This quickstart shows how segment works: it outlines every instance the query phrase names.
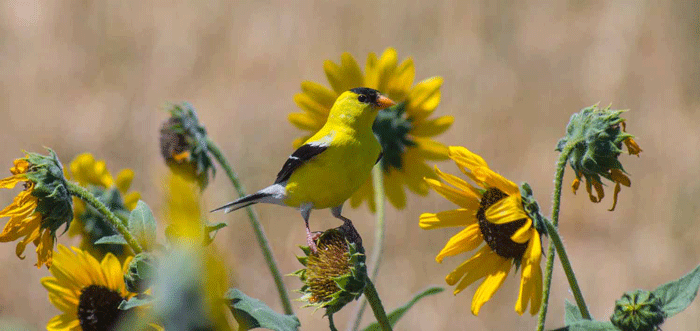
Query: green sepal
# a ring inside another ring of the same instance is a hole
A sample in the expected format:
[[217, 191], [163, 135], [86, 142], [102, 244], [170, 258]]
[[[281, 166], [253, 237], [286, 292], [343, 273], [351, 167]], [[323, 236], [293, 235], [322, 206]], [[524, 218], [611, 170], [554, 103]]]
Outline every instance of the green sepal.
[[207, 237], [205, 239], [205, 245], [209, 245], [210, 244], [214, 241], [215, 237], [219, 230], [227, 226], [227, 223], [223, 222], [219, 222], [219, 223], [205, 225], [205, 233]]
[[141, 200], [139, 200], [136, 207], [130, 213], [128, 221], [128, 227], [130, 232], [144, 249], [148, 251], [156, 244], [156, 222], [151, 210], [147, 204]]
[[107, 244], [114, 245], [126, 245], [128, 244], [122, 235], [118, 234], [117, 234], [115, 235], [114, 235], [102, 237], [94, 242], [93, 244], [98, 245], [103, 245]]
[[155, 302], [155, 298], [149, 295], [144, 294], [140, 294], [127, 300], [123, 300], [120, 304], [118, 308], [121, 310], [128, 310], [137, 307], [147, 305], [151, 305]]
[[41, 229], [50, 229], [51, 234], [55, 236], [58, 229], [65, 224], [65, 229], [67, 230], [73, 218], [73, 205], [72, 198], [67, 188], [67, 182], [64, 176], [63, 167], [56, 154], [52, 149], [47, 148], [49, 155], [47, 156], [34, 153], [27, 153], [25, 160], [31, 163], [25, 174], [26, 178], [33, 182], [34, 186], [31, 194], [39, 199], [35, 211], [42, 215]]
[[239, 324], [240, 330], [248, 330], [256, 328], [263, 328], [278, 331], [296, 331], [301, 325], [297, 317], [290, 315], [285, 315], [275, 312], [264, 303], [258, 299], [252, 298], [235, 288], [231, 288], [226, 293], [224, 297], [227, 301], [233, 315], [236, 320]]
[[662, 285], [651, 292], [661, 301], [661, 308], [665, 313], [667, 318], [673, 316], [687, 308], [692, 302], [696, 296], [700, 285], [700, 265], [690, 272], [677, 280], [672, 281]]
[[386, 172], [392, 167], [396, 169], [401, 170], [403, 166], [403, 154], [406, 148], [416, 146], [416, 143], [411, 139], [410, 132], [413, 127], [412, 119], [404, 116], [406, 105], [406, 101], [379, 111], [373, 124], [372, 129], [382, 148], [383, 152], [381, 160], [382, 169]]
[[124, 277], [126, 288], [129, 292], [136, 293], [142, 293], [149, 289], [156, 273], [156, 262], [154, 257], [149, 253], [139, 253], [131, 260]]
[[[400, 318], [404, 316], [418, 301], [428, 296], [434, 295], [443, 292], [445, 288], [434, 286], [420, 292], [415, 295], [410, 301], [403, 305], [395, 309], [387, 315], [388, 320], [392, 327], [394, 327]], [[380, 331], [381, 328], [378, 322], [374, 322], [362, 331]]]

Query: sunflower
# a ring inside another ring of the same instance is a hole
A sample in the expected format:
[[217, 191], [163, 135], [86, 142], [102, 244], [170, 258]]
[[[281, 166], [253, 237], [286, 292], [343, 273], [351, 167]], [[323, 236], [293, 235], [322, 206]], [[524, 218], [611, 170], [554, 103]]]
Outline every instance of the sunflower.
[[[295, 95], [294, 101], [304, 112], [289, 114], [289, 121], [296, 127], [310, 133], [293, 141], [294, 148], [299, 147], [325, 124], [330, 109], [338, 96], [343, 92], [352, 88], [363, 86], [376, 89], [398, 103], [396, 106], [380, 111], [374, 124], [373, 129], [383, 148], [382, 166], [385, 177], [385, 192], [390, 202], [397, 208], [405, 208], [406, 198], [403, 186], [420, 195], [427, 195], [429, 188], [422, 177], [435, 178], [435, 173], [425, 164], [425, 160], [447, 160], [447, 146], [430, 139], [446, 131], [455, 120], [451, 115], [428, 119], [440, 102], [441, 94], [440, 89], [444, 79], [440, 77], [431, 77], [414, 85], [415, 67], [412, 59], [408, 58], [399, 64], [396, 51], [392, 48], [387, 48], [379, 59], [373, 52], [368, 55], [364, 73], [352, 55], [343, 52], [340, 65], [328, 60], [324, 62], [324, 70], [332, 90], [311, 81], [302, 82], [301, 86], [302, 92]], [[350, 199], [351, 206], [356, 208], [366, 200], [371, 210], [375, 210], [372, 177]]]
[[61, 165], [55, 153], [49, 149], [50, 155], [46, 156], [30, 153], [23, 158], [14, 160], [14, 166], [10, 169], [12, 176], [0, 180], [0, 188], [13, 189], [17, 183], [23, 183], [25, 189], [16, 196], [11, 204], [0, 211], [0, 217], [11, 217], [0, 234], [0, 242], [8, 242], [23, 238], [17, 243], [16, 254], [20, 259], [24, 259], [23, 253], [30, 242], [36, 246], [37, 260], [36, 267], [45, 266], [50, 267], [52, 263], [53, 248], [57, 230], [61, 225], [70, 223], [72, 211], [71, 199], [66, 188], [66, 183]]
[[119, 320], [124, 317], [130, 312], [118, 308], [121, 302], [136, 295], [127, 291], [125, 285], [123, 275], [126, 271], [132, 257], [128, 257], [123, 265], [113, 254], [109, 253], [100, 262], [87, 252], [74, 247], [70, 250], [62, 245], [58, 245], [54, 259], [54, 263], [50, 270], [52, 277], [45, 277], [41, 279], [42, 285], [47, 289], [50, 302], [60, 309], [63, 313], [52, 318], [47, 325], [47, 330], [52, 331], [85, 330], [111, 330], [118, 326]]
[[[438, 193], [461, 208], [432, 214], [427, 212], [420, 216], [420, 228], [427, 229], [464, 226], [464, 229], [451, 238], [435, 259], [440, 264], [444, 258], [480, 248], [471, 258], [461, 264], [445, 277], [448, 285], [456, 285], [454, 292], [455, 295], [479, 279], [484, 279], [473, 297], [471, 310], [474, 315], [478, 315], [482, 305], [488, 301], [502, 285], [513, 266], [522, 269], [519, 296], [516, 302], [515, 311], [520, 314], [524, 313], [528, 305], [533, 315], [539, 310], [542, 290], [542, 277], [540, 261], [542, 255], [539, 220], [541, 219], [536, 202], [527, 207], [518, 186], [490, 169], [482, 158], [463, 147], [450, 146], [449, 157], [453, 159], [462, 172], [480, 187], [476, 187], [456, 176], [442, 172], [436, 167], [437, 176], [443, 181], [427, 178], [426, 182]], [[525, 211], [535, 211], [536, 215]], [[530, 191], [526, 190], [529, 199]]]
[[[104, 160], [97, 160], [89, 153], [84, 153], [75, 157], [70, 164], [70, 176], [82, 186], [86, 187], [115, 213], [122, 218], [128, 217], [130, 211], [134, 209], [140, 197], [138, 192], [128, 192], [134, 176], [134, 171], [130, 169], [124, 169], [119, 172], [115, 179], [108, 170]], [[89, 251], [96, 256], [101, 257], [109, 251], [117, 256], [122, 257], [125, 251], [121, 245], [93, 245], [94, 242], [103, 237], [118, 234], [105, 220], [103, 215], [91, 208], [87, 208], [86, 203], [74, 196], [73, 201], [75, 207], [73, 215], [74, 220], [69, 230], [69, 236], [81, 235], [82, 239], [80, 247]]]

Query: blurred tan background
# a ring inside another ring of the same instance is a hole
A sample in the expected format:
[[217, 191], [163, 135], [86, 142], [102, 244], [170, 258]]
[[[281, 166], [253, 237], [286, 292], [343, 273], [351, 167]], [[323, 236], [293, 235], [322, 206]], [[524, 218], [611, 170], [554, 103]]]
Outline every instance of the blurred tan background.
[[[302, 134], [288, 123], [287, 114], [298, 110], [292, 100], [303, 79], [327, 84], [321, 65], [326, 58], [338, 62], [342, 51], [351, 52], [363, 66], [367, 54], [395, 46], [401, 58], [414, 57], [417, 80], [438, 75], [445, 78], [438, 115], [449, 114], [457, 118], [451, 130], [436, 139], [447, 144], [465, 146], [483, 156], [494, 169], [516, 182], [529, 181], [544, 211], [549, 213], [556, 152], [554, 148], [572, 114], [593, 103], [627, 109], [628, 127], [644, 151], [641, 157], [620, 156], [632, 179], [632, 188], [623, 188], [617, 210], [610, 213], [612, 186], [602, 204], [591, 204], [583, 191], [576, 196], [567, 188], [574, 175], [567, 169], [560, 228], [594, 317], [607, 320], [622, 292], [638, 288], [650, 289], [684, 274], [700, 263], [699, 224], [700, 199], [700, 6], [697, 2], [649, 1], [609, 2], [565, 1], [559, 3], [460, 1], [442, 3], [356, 0], [335, 2], [311, 1], [206, 2], [193, 1], [157, 6], [148, 1], [4, 1], [0, 6], [0, 139], [0, 168], [8, 168], [22, 150], [43, 152], [42, 146], [52, 147], [66, 164], [78, 153], [89, 152], [106, 161], [112, 173], [128, 166], [136, 171], [134, 187], [156, 211], [162, 210], [165, 167], [158, 151], [158, 129], [167, 116], [162, 107], [168, 102], [192, 102], [212, 138], [221, 145], [250, 192], [269, 184], [291, 150], [291, 141]], [[449, 202], [434, 193], [425, 198], [409, 194], [409, 208], [397, 211], [389, 206], [386, 251], [377, 286], [389, 310], [431, 284], [444, 285], [444, 276], [468, 256], [454, 257], [438, 265], [433, 258], [456, 230], [423, 231], [417, 226], [420, 213], [454, 208]], [[454, 297], [450, 289], [422, 301], [400, 321], [396, 330], [533, 330], [537, 317], [519, 316], [513, 311], [519, 278], [513, 275], [476, 318], [468, 311], [475, 286]], [[29, 252], [24, 262], [14, 257], [14, 243], [0, 245], [0, 318], [20, 318], [39, 330], [58, 312], [49, 302], [39, 280], [50, 272], [32, 267], [36, 257]], [[225, 256], [240, 290], [282, 310], [244, 212], [209, 215], [212, 222], [228, 220], [230, 226], [219, 232], [216, 243]], [[300, 266], [294, 257], [305, 238], [302, 218], [286, 208], [266, 205], [258, 208], [283, 273], [291, 273]], [[562, 271], [557, 264], [548, 320], [549, 328], [563, 325], [563, 300], [573, 300]], [[235, 194], [221, 171], [205, 193], [207, 209], [231, 200]], [[665, 323], [663, 330], [700, 330], [700, 302]], [[348, 207], [345, 215], [354, 220], [368, 247], [372, 247], [374, 218], [365, 208], [353, 210]], [[304, 330], [327, 330], [327, 322], [318, 311], [296, 309]], [[311, 228], [322, 229], [340, 225], [327, 211], [315, 211]], [[338, 327], [345, 328], [354, 304], [335, 315]], [[9, 204], [16, 192], [3, 191], [0, 195], [2, 206]], [[290, 290], [301, 286], [295, 278], [285, 277]], [[447, 161], [439, 165], [450, 172], [457, 169]], [[65, 235], [57, 241], [66, 244], [76, 242]], [[373, 320], [367, 312], [363, 326]]]

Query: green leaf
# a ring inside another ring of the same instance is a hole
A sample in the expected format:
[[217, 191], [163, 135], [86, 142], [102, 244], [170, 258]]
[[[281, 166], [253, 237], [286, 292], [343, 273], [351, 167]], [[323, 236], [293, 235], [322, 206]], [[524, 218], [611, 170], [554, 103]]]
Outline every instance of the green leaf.
[[[425, 297], [443, 292], [445, 288], [439, 287], [431, 287], [415, 295], [409, 302], [402, 306], [397, 308], [387, 315], [387, 317], [392, 327], [397, 323], [399, 319], [405, 315], [410, 308], [421, 299]], [[377, 321], [363, 330], [365, 331], [377, 331], [381, 330], [381, 329]]]
[[578, 307], [567, 300], [565, 300], [565, 307], [564, 324], [566, 325], [570, 325], [575, 323], [576, 322], [584, 319]]
[[610, 322], [608, 321], [598, 321], [586, 320], [582, 320], [558, 329], [557, 329], [551, 331], [621, 331], [616, 327]]
[[656, 297], [661, 299], [662, 303], [662, 310], [666, 313], [666, 317], [668, 318], [682, 311], [690, 305], [696, 296], [700, 282], [700, 265], [692, 271], [679, 279], [660, 286], [652, 292]]
[[112, 244], [127, 245], [127, 243], [123, 236], [119, 234], [115, 235], [107, 236], [101, 238], [94, 242], [94, 244]]
[[264, 328], [279, 331], [295, 331], [300, 327], [300, 323], [297, 317], [290, 315], [285, 315], [275, 312], [265, 304], [259, 300], [249, 297], [239, 290], [233, 288], [228, 290], [224, 297], [228, 301], [230, 309], [240, 326], [240, 330], [247, 330], [255, 328]]
[[156, 300], [151, 296], [143, 294], [138, 295], [127, 300], [123, 300], [120, 304], [118, 308], [121, 310], [127, 310], [135, 307], [152, 304]]
[[228, 225], [224, 222], [220, 222], [218, 223], [207, 225], [205, 227], [206, 238], [205, 236], [205, 245], [209, 245], [213, 242], [215, 237], [218, 232], [218, 230]]
[[128, 221], [128, 226], [130, 231], [137, 241], [144, 249], [149, 250], [155, 244], [156, 236], [156, 223], [150, 208], [146, 203], [141, 200], [139, 200], [135, 209], [131, 211]]

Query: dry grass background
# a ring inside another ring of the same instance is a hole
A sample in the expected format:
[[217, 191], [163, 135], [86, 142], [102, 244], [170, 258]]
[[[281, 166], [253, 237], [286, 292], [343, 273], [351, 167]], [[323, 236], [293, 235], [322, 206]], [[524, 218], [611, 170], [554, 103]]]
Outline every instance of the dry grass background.
[[[608, 212], [612, 190], [601, 204], [591, 204], [585, 194], [573, 195], [567, 188], [563, 195], [561, 230], [591, 310], [597, 319], [607, 319], [622, 292], [636, 288], [651, 288], [688, 272], [699, 263], [700, 159], [700, 5], [696, 2], [651, 1], [609, 2], [566, 1], [555, 4], [532, 1], [494, 3], [490, 1], [420, 2], [329, 1], [187, 2], [162, 4], [146, 1], [6, 1], [0, 4], [0, 139], [0, 158], [7, 168], [23, 149], [37, 152], [50, 145], [65, 162], [86, 151], [106, 160], [111, 171], [132, 167], [137, 174], [134, 186], [157, 212], [162, 208], [165, 167], [158, 151], [158, 127], [167, 116], [161, 107], [167, 102], [191, 101], [214, 140], [219, 143], [250, 190], [268, 185], [291, 149], [291, 140], [301, 134], [286, 121], [287, 114], [297, 110], [292, 99], [303, 79], [326, 83], [321, 64], [326, 58], [338, 61], [341, 53], [348, 50], [363, 63], [368, 52], [382, 52], [388, 45], [397, 48], [400, 57], [414, 57], [417, 80], [437, 75], [445, 77], [439, 113], [456, 116], [454, 127], [437, 139], [447, 144], [463, 145], [482, 155], [494, 169], [517, 182], [529, 181], [544, 211], [551, 209], [552, 175], [557, 154], [553, 149], [572, 113], [595, 102], [633, 110], [626, 114], [629, 129], [644, 150], [641, 157], [620, 156], [634, 184], [622, 191], [617, 211]], [[417, 227], [419, 214], [452, 208], [451, 204], [432, 192], [427, 198], [410, 195], [406, 210], [389, 209], [385, 259], [376, 285], [388, 309], [404, 303], [411, 294], [431, 284], [443, 284], [444, 276], [463, 259], [457, 256], [437, 265], [433, 258], [455, 230], [423, 231]], [[537, 318], [513, 313], [518, 278], [512, 276], [476, 318], [468, 312], [474, 287], [455, 297], [448, 291], [423, 301], [399, 323], [397, 330], [533, 330]], [[17, 318], [40, 330], [56, 312], [38, 280], [50, 273], [33, 268], [34, 255], [21, 262], [14, 255], [14, 244], [0, 245], [0, 318]], [[210, 215], [210, 221], [229, 220], [229, 226], [219, 233], [216, 243], [232, 269], [236, 286], [279, 311], [281, 307], [244, 213]], [[275, 205], [258, 208], [283, 273], [298, 269], [296, 245], [305, 242], [301, 217]], [[563, 323], [563, 300], [572, 300], [562, 270], [556, 269], [548, 326], [555, 327]], [[668, 321], [663, 330], [700, 330], [700, 305], [696, 302], [684, 312]], [[206, 192], [206, 207], [216, 207], [235, 195], [221, 171]], [[368, 248], [373, 244], [373, 217], [366, 209], [347, 210], [347, 215], [356, 222]], [[325, 330], [328, 325], [321, 312], [297, 309], [304, 330]], [[321, 229], [339, 225], [327, 211], [316, 211], [312, 218], [312, 228]], [[343, 327], [353, 309], [344, 309], [335, 319]], [[4, 191], [0, 197], [2, 205], [8, 204], [15, 193]], [[300, 287], [296, 278], [286, 277], [289, 289]], [[457, 169], [446, 161], [439, 166], [452, 171]], [[564, 182], [574, 179], [569, 169]], [[72, 242], [64, 235], [60, 243]]]

